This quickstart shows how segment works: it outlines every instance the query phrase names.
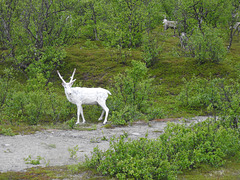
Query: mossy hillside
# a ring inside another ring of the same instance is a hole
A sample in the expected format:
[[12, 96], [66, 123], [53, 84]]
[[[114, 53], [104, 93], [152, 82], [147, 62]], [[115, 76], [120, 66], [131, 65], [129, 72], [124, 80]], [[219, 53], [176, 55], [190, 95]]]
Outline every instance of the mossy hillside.
[[[123, 72], [128, 65], [129, 67], [131, 59], [141, 60], [141, 52], [137, 50], [129, 50], [113, 48], [104, 48], [101, 42], [89, 41], [84, 42], [81, 41], [76, 44], [66, 48], [67, 54], [62, 70], [66, 77], [68, 76], [70, 77], [72, 72], [74, 68], [78, 68], [74, 77], [82, 83], [82, 86], [90, 87], [107, 86], [110, 84], [109, 82], [112, 77], [119, 73]], [[86, 42], [88, 42], [88, 47], [85, 46]]]
[[[182, 84], [182, 78], [190, 79], [194, 75], [202, 77], [208, 77], [210, 76], [217, 77], [236, 78], [236, 66], [239, 62], [240, 49], [240, 45], [239, 41], [235, 40], [226, 60], [218, 64], [208, 63], [202, 65], [198, 65], [193, 58], [183, 56], [180, 51], [179, 39], [177, 36], [173, 38], [171, 30], [164, 35], [166, 36], [163, 44], [160, 45], [164, 48], [159, 55], [159, 60], [153, 67], [149, 68], [149, 72], [155, 79], [155, 83], [165, 85], [169, 87], [177, 87]], [[103, 85], [108, 86], [110, 78], [122, 72], [132, 64], [130, 62], [132, 59], [137, 60], [143, 60], [142, 55], [142, 49], [140, 48], [130, 50], [130, 55], [124, 59], [126, 59], [124, 63], [122, 63], [122, 57], [120, 57], [120, 50], [111, 48], [105, 48], [100, 42], [88, 41], [88, 46], [86, 47], [86, 42], [84, 40], [66, 48], [67, 56], [62, 69], [66, 75], [70, 76], [74, 67], [78, 68], [77, 69], [76, 75], [83, 84], [94, 86]], [[128, 51], [126, 48], [121, 51]]]
[[[205, 111], [180, 109], [177, 106], [176, 97], [181, 90], [183, 83], [183, 78], [190, 79], [194, 76], [205, 78], [212, 78], [216, 77], [225, 78], [238, 78], [239, 56], [240, 54], [238, 50], [239, 46], [239, 42], [235, 40], [233, 46], [233, 47], [227, 56], [226, 60], [217, 64], [213, 63], [208, 63], [200, 65], [191, 57], [184, 57], [181, 53], [178, 37], [173, 37], [170, 33], [166, 33], [167, 38], [165, 40], [162, 51], [159, 55], [159, 60], [154, 66], [149, 68], [149, 72], [154, 79], [154, 85], [156, 85], [156, 91], [154, 95], [156, 104], [161, 107], [166, 111], [166, 116], [170, 117], [188, 115], [192, 114], [195, 115], [204, 115]], [[121, 63], [121, 57], [119, 57], [119, 50], [115, 49], [105, 48], [100, 45], [93, 48], [89, 48], [83, 47], [81, 43], [78, 43], [66, 49], [67, 51], [67, 57], [65, 61], [66, 66], [63, 69], [63, 73], [67, 73], [66, 76], [70, 77], [74, 67], [76, 67], [77, 71], [75, 76], [82, 86], [91, 87], [101, 87], [108, 88], [113, 82], [111, 81], [114, 76], [125, 71], [125, 69], [130, 67], [130, 61], [133, 59], [141, 61], [143, 60], [141, 56], [142, 52], [141, 48], [131, 50], [131, 55], [125, 59], [125, 64]]]
[[237, 79], [239, 75], [240, 49], [238, 37], [234, 37], [233, 45], [225, 60], [219, 63], [206, 63], [201, 65], [197, 64], [196, 60], [191, 57], [184, 56], [184, 52], [181, 50], [178, 37], [173, 37], [171, 32], [167, 32], [163, 45], [163, 49], [159, 56], [159, 60], [154, 66], [149, 69], [149, 71], [155, 79], [154, 81], [158, 88], [156, 92], [156, 101], [159, 105], [164, 107], [167, 112], [167, 116], [172, 117], [178, 117], [191, 115], [205, 115], [207, 111], [197, 109], [195, 110], [183, 109], [177, 106], [177, 102], [176, 97], [180, 92], [183, 85], [183, 78], [188, 80], [195, 76], [208, 79], [217, 77], [229, 79], [230, 78]]
[[[205, 110], [197, 109], [188, 109], [180, 107], [179, 108], [176, 96], [179, 94], [183, 85], [183, 77], [187, 80], [191, 79], [194, 76], [205, 78], [212, 78], [216, 77], [237, 79], [239, 77], [240, 47], [239, 37], [235, 36], [232, 47], [225, 60], [217, 64], [215, 63], [207, 63], [200, 65], [191, 57], [186, 57], [180, 47], [178, 36], [173, 37], [173, 30], [169, 30], [163, 33], [163, 28], [158, 28], [152, 32], [159, 35], [158, 41], [162, 49], [159, 54], [158, 61], [152, 66], [148, 70], [150, 77], [154, 78], [153, 84], [155, 85], [154, 101], [155, 101], [154, 107], [159, 107], [163, 109], [166, 117], [175, 117], [201, 115], [207, 114]], [[67, 56], [62, 63], [62, 67], [58, 69], [66, 81], [68, 81], [75, 67], [77, 70], [75, 76], [77, 80], [74, 84], [74, 86], [93, 87], [102, 87], [108, 89], [113, 85], [113, 77], [120, 73], [123, 73], [127, 68], [131, 67], [131, 61], [134, 60], [143, 61], [143, 50], [141, 47], [134, 49], [126, 49], [106, 47], [101, 41], [92, 41], [84, 39], [75, 40], [74, 44], [66, 45]], [[90, 119], [97, 119], [101, 112], [100, 108], [93, 106], [85, 106], [84, 111], [86, 119], [90, 118], [89, 122], [94, 121]], [[63, 88], [61, 85], [61, 81], [56, 73], [52, 75], [53, 88], [55, 86], [55, 91], [64, 99], [66, 99]], [[15, 77], [18, 81], [24, 83], [24, 76], [19, 71]], [[1, 75], [8, 64], [2, 62], [1, 71]], [[72, 106], [72, 113], [74, 117], [76, 113], [75, 106]], [[95, 112], [89, 115], [88, 111]]]

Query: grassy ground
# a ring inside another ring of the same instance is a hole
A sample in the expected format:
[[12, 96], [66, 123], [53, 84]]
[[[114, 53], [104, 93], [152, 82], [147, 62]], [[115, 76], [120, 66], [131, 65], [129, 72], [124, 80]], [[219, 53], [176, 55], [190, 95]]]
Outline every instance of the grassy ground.
[[43, 167], [45, 168], [40, 167], [28, 169], [26, 172], [12, 172], [0, 173], [0, 180], [5, 180], [9, 179], [14, 180], [26, 179], [27, 180], [31, 179], [32, 180], [43, 180], [62, 179], [79, 179], [86, 180], [84, 179], [93, 180], [102, 180], [113, 179], [109, 177], [107, 177], [101, 176], [101, 175], [93, 170], [85, 169], [87, 168], [82, 167], [81, 170], [76, 171], [70, 166], [57, 166], [55, 167]]
[[230, 180], [228, 179], [236, 180], [240, 179], [240, 161], [238, 160], [234, 160], [230, 161], [229, 159], [223, 167], [217, 168], [207, 165], [203, 165], [199, 168], [194, 170], [184, 172], [183, 174], [178, 176], [178, 179], [181, 180], [196, 180], [194, 179], [201, 180], [217, 180], [215, 179], [222, 180]]
[[[74, 165], [70, 165], [72, 166], [68, 166], [44, 167], [45, 168], [39, 167], [29, 169], [25, 172], [12, 172], [0, 173], [0, 180], [4, 180], [9, 179], [13, 180], [24, 179], [34, 179], [38, 180], [57, 179], [81, 179], [83, 180], [88, 179], [97, 180], [116, 179], [109, 177], [103, 176], [96, 172], [95, 170], [87, 169], [84, 167], [76, 169]], [[194, 170], [182, 172], [184, 173], [179, 175], [177, 177], [178, 180], [217, 180], [215, 179], [222, 180], [236, 180], [240, 179], [240, 159], [233, 160], [228, 160], [223, 167], [216, 168], [208, 165], [201, 165], [201, 167]]]

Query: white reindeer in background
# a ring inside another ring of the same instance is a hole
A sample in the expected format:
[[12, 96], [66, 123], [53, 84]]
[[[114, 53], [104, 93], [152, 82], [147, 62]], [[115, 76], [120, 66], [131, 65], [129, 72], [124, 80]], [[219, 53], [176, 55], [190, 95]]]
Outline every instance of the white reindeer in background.
[[104, 119], [103, 118], [104, 112], [106, 113], [105, 118], [105, 119], [102, 124], [106, 124], [109, 111], [108, 107], [106, 105], [106, 101], [108, 97], [108, 94], [112, 95], [111, 94], [108, 90], [101, 88], [94, 88], [76, 87], [72, 87], [72, 86], [76, 79], [73, 80], [73, 79], [76, 69], [74, 69], [72, 76], [70, 78], [70, 82], [68, 83], [67, 84], [60, 74], [58, 70], [57, 72], [58, 74], [63, 83], [62, 84], [64, 88], [67, 99], [72, 103], [77, 105], [77, 120], [76, 124], [79, 124], [79, 118], [80, 114], [81, 114], [83, 121], [84, 124], [85, 122], [85, 118], [84, 118], [82, 105], [84, 104], [88, 105], [92, 105], [96, 104], [100, 105], [103, 109], [102, 113], [99, 119], [100, 120]]
[[179, 36], [180, 40], [180, 43], [182, 48], [185, 49], [187, 45], [188, 38], [185, 32], [182, 32], [180, 38]]
[[174, 37], [175, 35], [175, 30], [177, 27], [177, 21], [168, 21], [166, 18], [166, 16], [163, 21], [164, 27], [165, 32], [168, 28], [173, 28], [174, 30]]

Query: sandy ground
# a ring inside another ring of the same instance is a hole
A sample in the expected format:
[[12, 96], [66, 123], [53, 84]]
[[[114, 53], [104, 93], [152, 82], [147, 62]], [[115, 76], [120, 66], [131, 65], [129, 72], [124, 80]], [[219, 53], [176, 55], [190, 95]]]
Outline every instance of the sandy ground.
[[[94, 147], [98, 146], [100, 149], [104, 150], [108, 149], [109, 145], [109, 141], [111, 137], [115, 136], [117, 137], [121, 135], [128, 134], [128, 138], [135, 139], [142, 137], [145, 137], [146, 133], [148, 134], [148, 138], [157, 138], [163, 131], [167, 121], [172, 121], [176, 123], [181, 123], [181, 121], [174, 119], [167, 119], [163, 120], [155, 120], [148, 123], [141, 122], [137, 122], [130, 126], [122, 127], [116, 127], [112, 129], [105, 129], [101, 123], [97, 124], [97, 129], [92, 131], [62, 130], [51, 129], [33, 134], [29, 135], [25, 135], [7, 136], [0, 135], [0, 172], [13, 171], [23, 171], [28, 168], [36, 167], [36, 165], [26, 163], [27, 161], [23, 159], [31, 156], [31, 159], [35, 160], [39, 156], [44, 159], [40, 161], [40, 166], [50, 166], [74, 164], [80, 161], [84, 161], [85, 155], [90, 156], [92, 151]], [[78, 145], [78, 150], [76, 154], [77, 158], [71, 158], [69, 148], [72, 149]], [[208, 117], [197, 117], [190, 120], [189, 122], [196, 121], [202, 121]]]

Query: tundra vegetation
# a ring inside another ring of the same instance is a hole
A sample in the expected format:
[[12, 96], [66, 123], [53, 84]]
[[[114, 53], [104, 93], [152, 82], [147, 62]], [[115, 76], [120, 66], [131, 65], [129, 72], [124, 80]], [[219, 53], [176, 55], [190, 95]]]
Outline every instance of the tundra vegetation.
[[[201, 123], [188, 126], [169, 123], [164, 133], [156, 141], [145, 138], [133, 141], [123, 137], [111, 140], [111, 146], [108, 151], [102, 152], [97, 148], [93, 151], [93, 158], [86, 158], [85, 166], [96, 169], [99, 173], [121, 179], [129, 178], [142, 179], [175, 179], [182, 172], [200, 167], [204, 164], [216, 167], [225, 166], [230, 159], [239, 164], [239, 153], [240, 147], [239, 134], [240, 93], [239, 95], [240, 47], [239, 36], [234, 27], [240, 20], [240, 2], [236, 0], [200, 0], [196, 1], [186, 0], [179, 1], [167, 0], [116, 0], [112, 1], [102, 0], [57, 0], [53, 1], [47, 0], [30, 1], [26, 0], [2, 0], [0, 6], [0, 134], [11, 135], [42, 129], [50, 126], [68, 125], [68, 129], [78, 128], [73, 124], [76, 114], [76, 106], [67, 101], [62, 89], [60, 80], [55, 70], [59, 70], [64, 77], [70, 77], [73, 68], [77, 68], [75, 86], [88, 87], [100, 87], [108, 89], [112, 93], [107, 102], [109, 109], [109, 123], [120, 125], [126, 125], [140, 119], [147, 121], [167, 117], [189, 117], [199, 115], [210, 115], [214, 118]], [[173, 29], [168, 29], [164, 32], [163, 20], [165, 16], [168, 21], [177, 21], [176, 34], [186, 33], [188, 38], [182, 49], [178, 36], [173, 37]], [[92, 123], [97, 123], [99, 107], [84, 106], [85, 117]], [[73, 167], [75, 173], [79, 172], [82, 165]], [[231, 178], [240, 177], [235, 173]]]

